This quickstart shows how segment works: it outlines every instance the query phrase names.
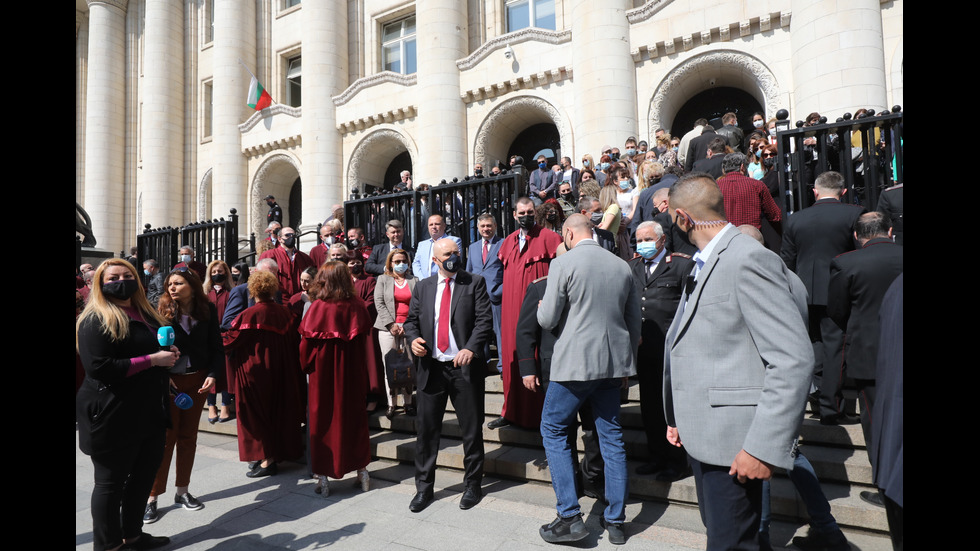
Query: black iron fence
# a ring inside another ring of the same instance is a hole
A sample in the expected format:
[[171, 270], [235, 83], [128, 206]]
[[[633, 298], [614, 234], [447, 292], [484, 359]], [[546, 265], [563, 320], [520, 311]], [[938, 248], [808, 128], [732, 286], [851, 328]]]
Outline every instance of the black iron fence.
[[[238, 217], [236, 209], [232, 208], [229, 215], [229, 220], [221, 219], [193, 223], [180, 227], [167, 227], [154, 229], [147, 223], [144, 232], [137, 236], [138, 260], [140, 266], [146, 259], [155, 259], [163, 271], [168, 271], [170, 267], [178, 263], [179, 248], [185, 245], [191, 246], [195, 253], [195, 260], [207, 265], [211, 260], [221, 259], [231, 265], [239, 261]], [[254, 255], [255, 247], [254, 234], [249, 241], [250, 254], [242, 256]]]
[[845, 178], [847, 193], [842, 200], [862, 205], [873, 211], [876, 207], [879, 195], [883, 189], [903, 182], [903, 114], [897, 105], [893, 110], [878, 114], [852, 119], [849, 113], [836, 122], [803, 127], [801, 122], [797, 123], [798, 128], [777, 132], [778, 157], [776, 166], [780, 176], [781, 208], [789, 214], [813, 204], [813, 184], [818, 175], [829, 170], [840, 172]]
[[516, 230], [516, 222], [511, 214], [516, 200], [523, 192], [525, 183], [520, 170], [494, 177], [482, 178], [468, 178], [461, 181], [446, 182], [423, 191], [416, 190], [372, 196], [349, 200], [344, 203], [346, 228], [361, 227], [370, 244], [384, 243], [386, 223], [395, 218], [405, 225], [404, 243], [416, 243], [429, 237], [427, 226], [428, 217], [433, 214], [442, 214], [446, 221], [448, 234], [461, 238], [465, 250], [468, 245], [479, 238], [477, 231], [477, 218], [485, 212], [493, 215], [497, 223], [497, 234], [503, 237]]

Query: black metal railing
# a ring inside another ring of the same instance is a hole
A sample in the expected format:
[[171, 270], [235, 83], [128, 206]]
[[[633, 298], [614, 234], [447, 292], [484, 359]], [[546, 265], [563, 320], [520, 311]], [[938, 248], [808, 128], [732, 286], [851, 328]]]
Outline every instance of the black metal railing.
[[801, 122], [797, 123], [798, 128], [777, 132], [778, 153], [777, 168], [780, 177], [781, 207], [788, 214], [811, 205], [814, 200], [812, 189], [817, 176], [830, 169], [839, 172], [844, 176], [847, 193], [842, 200], [862, 205], [871, 210], [876, 208], [879, 195], [886, 188], [903, 182], [903, 114], [898, 106], [879, 115], [869, 110], [870, 115], [852, 120], [849, 112], [836, 122], [803, 127]]
[[[237, 210], [232, 208], [229, 215], [229, 220], [221, 219], [197, 222], [178, 227], [153, 228], [147, 223], [144, 232], [137, 236], [138, 259], [140, 264], [148, 259], [155, 259], [159, 264], [162, 270], [166, 271], [178, 262], [179, 248], [187, 244], [195, 250], [195, 260], [207, 265], [211, 260], [220, 259], [231, 265], [239, 261], [238, 217]], [[254, 234], [250, 246], [251, 253], [243, 256], [255, 255]]]
[[503, 237], [516, 230], [516, 222], [511, 214], [520, 191], [526, 184], [520, 170], [494, 177], [482, 178], [466, 178], [461, 181], [445, 182], [422, 191], [415, 190], [353, 199], [344, 203], [346, 228], [362, 227], [370, 244], [384, 243], [386, 223], [392, 219], [401, 220], [405, 227], [404, 242], [414, 244], [429, 237], [427, 226], [428, 217], [433, 214], [442, 214], [446, 221], [448, 234], [461, 238], [465, 250], [467, 246], [478, 238], [477, 219], [483, 213], [492, 213], [497, 223], [497, 233]]

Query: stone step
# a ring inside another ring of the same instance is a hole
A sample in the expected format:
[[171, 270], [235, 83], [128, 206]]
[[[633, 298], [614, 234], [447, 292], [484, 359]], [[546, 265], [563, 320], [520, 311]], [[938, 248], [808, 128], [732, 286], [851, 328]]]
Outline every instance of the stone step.
[[[509, 446], [487, 441], [485, 445], [485, 472], [489, 475], [511, 478], [531, 483], [550, 484], [550, 473], [543, 450]], [[887, 525], [884, 510], [865, 503], [859, 497], [859, 492], [867, 487], [845, 484], [821, 483], [831, 506], [832, 513], [840, 525], [874, 531], [887, 531]], [[659, 482], [649, 477], [635, 475], [635, 470], [642, 462], [630, 460], [628, 464], [630, 494], [635, 498], [697, 505], [697, 496], [694, 481], [691, 476], [672, 483]], [[371, 439], [372, 455], [380, 459], [404, 462], [414, 462], [415, 448], [415, 436], [378, 429], [372, 429]], [[771, 502], [774, 515], [796, 519], [806, 519], [805, 507], [797, 495], [791, 481], [783, 476], [777, 476], [772, 481]], [[446, 437], [441, 440], [437, 464], [441, 468], [463, 470], [463, 457], [462, 442]]]

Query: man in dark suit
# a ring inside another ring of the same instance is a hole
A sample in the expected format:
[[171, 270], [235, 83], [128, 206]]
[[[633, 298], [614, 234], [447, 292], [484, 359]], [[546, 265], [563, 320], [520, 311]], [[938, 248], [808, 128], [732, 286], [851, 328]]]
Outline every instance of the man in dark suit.
[[577, 197], [578, 190], [578, 186], [580, 179], [580, 170], [573, 166], [570, 157], [564, 156], [559, 163], [562, 171], [558, 176], [558, 180], [557, 184], [559, 185], [563, 182], [570, 182], [572, 193]]
[[[689, 143], [688, 149], [684, 163], [684, 167], [686, 172], [692, 171], [694, 163], [707, 157], [708, 147], [712, 140], [719, 137], [715, 131], [714, 126], [705, 124], [700, 135], [691, 139]], [[723, 144], [727, 143], [723, 137]]]
[[665, 245], [666, 237], [661, 226], [652, 220], [640, 224], [636, 229], [637, 252], [641, 255], [629, 262], [639, 296], [642, 320], [641, 343], [638, 350], [637, 370], [640, 390], [641, 413], [651, 461], [637, 468], [636, 472], [641, 475], [656, 474], [656, 480], [674, 481], [687, 471], [686, 456], [682, 449], [669, 444], [665, 437], [667, 427], [663, 405], [663, 375], [665, 338], [681, 298], [685, 279], [692, 272], [694, 264], [690, 256], [680, 253], [670, 254]]
[[744, 133], [737, 125], [737, 117], [735, 113], [729, 112], [722, 117], [723, 127], [717, 131], [718, 135], [727, 139], [729, 144], [735, 152], [744, 152]]
[[408, 244], [403, 242], [404, 230], [402, 222], [396, 219], [392, 219], [387, 222], [386, 227], [386, 242], [374, 246], [368, 259], [365, 263], [365, 271], [370, 274], [375, 275], [380, 275], [384, 274], [385, 263], [388, 255], [393, 248], [400, 248], [409, 254], [409, 264], [411, 265], [413, 254], [413, 250]]
[[724, 138], [715, 136], [708, 144], [704, 157], [694, 162], [692, 167], [692, 171], [697, 172], [704, 172], [709, 174], [717, 180], [724, 175], [723, 166], [727, 143]]
[[786, 222], [780, 254], [789, 269], [795, 272], [805, 284], [808, 296], [809, 328], [816, 361], [814, 383], [819, 390], [819, 412], [822, 424], [837, 424], [843, 419], [841, 390], [842, 370], [843, 332], [827, 315], [827, 301], [831, 262], [837, 255], [854, 250], [853, 226], [864, 209], [859, 206], [840, 202], [845, 191], [843, 175], [828, 170], [816, 178], [814, 190], [815, 203], [789, 217]]
[[[481, 276], [485, 279], [488, 289], [493, 315], [494, 330], [497, 346], [500, 346], [502, 288], [503, 284], [503, 267], [498, 255], [503, 239], [496, 235], [497, 228], [495, 218], [490, 214], [486, 213], [478, 216], [477, 223], [480, 239], [472, 243], [468, 249], [466, 271], [472, 274]], [[489, 359], [489, 339], [484, 349], [484, 358]], [[498, 362], [498, 372], [501, 366]]]
[[[248, 284], [242, 284], [231, 289], [220, 326], [221, 330], [227, 330], [231, 328], [231, 324], [239, 314], [247, 308], [255, 305], [255, 303], [248, 290]], [[268, 271], [276, 275], [278, 274], [278, 266], [275, 260], [271, 258], [265, 258], [258, 261], [252, 271]], [[276, 303], [282, 304], [282, 290], [276, 292]]]
[[892, 241], [892, 225], [886, 213], [872, 212], [861, 215], [855, 225], [854, 237], [860, 245], [859, 249], [838, 256], [831, 263], [827, 310], [829, 315], [845, 333], [845, 374], [854, 380], [859, 392], [861, 407], [861, 422], [866, 442], [871, 442], [871, 413], [875, 400], [875, 373], [879, 340], [879, 313], [884, 295], [890, 285], [904, 270], [903, 248]]
[[409, 507], [412, 512], [420, 512], [432, 502], [436, 463], [447, 399], [451, 399], [463, 434], [465, 482], [466, 488], [459, 503], [460, 509], [470, 509], [482, 499], [481, 481], [483, 474], [484, 451], [481, 428], [484, 411], [486, 359], [482, 354], [493, 327], [491, 305], [485, 281], [482, 277], [460, 270], [462, 262], [457, 244], [449, 238], [434, 242], [432, 261], [438, 266], [438, 273], [420, 281], [414, 290], [404, 329], [414, 355], [420, 358], [416, 382], [418, 390], [418, 436], [416, 446], [416, 494]]
[[538, 169], [531, 173], [529, 179], [530, 192], [529, 196], [535, 206], [538, 206], [552, 196], [556, 188], [555, 173], [547, 167], [547, 158], [543, 155], [539, 155], [537, 161]]

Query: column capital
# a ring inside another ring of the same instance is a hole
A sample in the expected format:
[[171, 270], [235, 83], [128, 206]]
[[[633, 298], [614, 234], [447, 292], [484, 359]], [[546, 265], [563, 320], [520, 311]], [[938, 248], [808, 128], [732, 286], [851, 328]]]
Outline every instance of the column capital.
[[122, 12], [126, 12], [128, 3], [129, 0], [86, 0], [87, 5], [90, 7], [94, 4], [102, 4], [106, 5], [110, 7], [114, 7], [122, 11]]

